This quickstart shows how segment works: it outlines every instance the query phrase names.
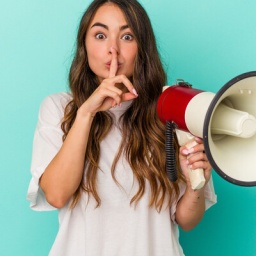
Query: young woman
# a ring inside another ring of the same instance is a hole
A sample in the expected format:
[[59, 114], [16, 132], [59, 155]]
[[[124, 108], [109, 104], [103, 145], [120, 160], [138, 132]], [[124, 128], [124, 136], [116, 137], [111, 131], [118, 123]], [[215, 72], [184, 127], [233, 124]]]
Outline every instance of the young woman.
[[[95, 0], [90, 5], [82, 17], [78, 33], [76, 53], [70, 71], [70, 93], [62, 93], [48, 96], [41, 105], [38, 124], [35, 133], [32, 164], [32, 177], [28, 192], [28, 198], [31, 202], [32, 210], [50, 210], [58, 208], [60, 225], [58, 234], [49, 255], [63, 256], [67, 255], [112, 256], [148, 256], [183, 255], [178, 239], [178, 225], [185, 230], [190, 230], [202, 219], [205, 209], [215, 202], [215, 196], [211, 180], [211, 167], [205, 155], [202, 140], [196, 139], [198, 144], [190, 150], [183, 148], [177, 149], [180, 170], [177, 182], [173, 183], [168, 179], [165, 163], [165, 128], [158, 118], [156, 111], [157, 101], [166, 82], [166, 76], [159, 57], [152, 28], [146, 12], [136, 0]], [[207, 183], [202, 189], [195, 191], [191, 189], [187, 175], [188, 166], [195, 168], [203, 168]]]

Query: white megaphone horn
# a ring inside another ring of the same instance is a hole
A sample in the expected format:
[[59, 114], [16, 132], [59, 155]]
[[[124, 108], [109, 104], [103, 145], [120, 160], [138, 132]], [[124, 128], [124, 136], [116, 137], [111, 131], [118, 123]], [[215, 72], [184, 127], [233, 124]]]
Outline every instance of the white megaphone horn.
[[[256, 186], [256, 84], [256, 71], [251, 71], [240, 75], [234, 78], [224, 85], [216, 94], [192, 88], [191, 85], [181, 81], [176, 85], [167, 87], [161, 95], [158, 101], [157, 110], [160, 120], [165, 123], [175, 123], [177, 136], [180, 145], [188, 143], [192, 136], [196, 136], [202, 138], [205, 146], [205, 152], [210, 163], [215, 171], [224, 179], [234, 184], [242, 186]], [[192, 188], [197, 189], [204, 185], [204, 179], [202, 169], [199, 173], [192, 170], [190, 179], [191, 179]]]

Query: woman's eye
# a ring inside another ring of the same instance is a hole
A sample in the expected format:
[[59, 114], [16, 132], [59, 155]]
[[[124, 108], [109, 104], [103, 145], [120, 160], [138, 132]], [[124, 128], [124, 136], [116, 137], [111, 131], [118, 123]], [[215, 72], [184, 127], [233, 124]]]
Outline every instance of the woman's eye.
[[125, 34], [122, 38], [122, 39], [130, 41], [133, 40], [134, 37], [133, 36], [129, 34]]
[[99, 39], [105, 39], [105, 35], [101, 33], [97, 33], [99, 34], [96, 34], [96, 38]]

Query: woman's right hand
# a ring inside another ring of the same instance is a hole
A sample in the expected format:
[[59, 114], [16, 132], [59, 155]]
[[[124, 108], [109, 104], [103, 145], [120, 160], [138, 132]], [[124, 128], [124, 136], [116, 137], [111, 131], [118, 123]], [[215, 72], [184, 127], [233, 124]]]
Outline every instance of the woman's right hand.
[[[101, 83], [88, 99], [83, 104], [78, 111], [83, 114], [89, 114], [93, 117], [97, 112], [101, 111], [105, 111], [111, 108], [121, 104], [121, 102], [132, 100], [138, 96], [135, 89], [134, 89], [133, 85], [128, 78], [124, 75], [116, 75], [118, 68], [117, 51], [112, 47], [112, 59], [110, 67], [109, 76], [108, 78], [104, 79]], [[117, 87], [118, 84], [122, 84], [126, 87], [124, 91]]]

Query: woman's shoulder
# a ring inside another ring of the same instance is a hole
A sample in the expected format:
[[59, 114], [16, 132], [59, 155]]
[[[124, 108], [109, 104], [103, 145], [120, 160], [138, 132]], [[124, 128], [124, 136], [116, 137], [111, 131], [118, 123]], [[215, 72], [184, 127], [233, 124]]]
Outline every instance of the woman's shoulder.
[[44, 120], [49, 121], [50, 118], [58, 120], [62, 118], [64, 113], [65, 108], [70, 101], [72, 100], [72, 96], [70, 93], [66, 92], [61, 92], [59, 93], [51, 94], [45, 97], [42, 102], [40, 106], [39, 116], [41, 120]]
[[43, 104], [53, 104], [57, 106], [58, 105], [64, 107], [72, 100], [72, 96], [71, 93], [67, 92], [61, 92], [59, 93], [51, 94], [45, 97], [42, 103]]
[[61, 92], [59, 93], [51, 94], [45, 97], [42, 102], [41, 104], [41, 108], [47, 108], [63, 110], [66, 106], [72, 99], [72, 97], [70, 93], [66, 92]]

